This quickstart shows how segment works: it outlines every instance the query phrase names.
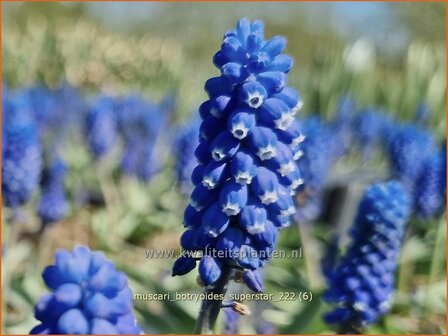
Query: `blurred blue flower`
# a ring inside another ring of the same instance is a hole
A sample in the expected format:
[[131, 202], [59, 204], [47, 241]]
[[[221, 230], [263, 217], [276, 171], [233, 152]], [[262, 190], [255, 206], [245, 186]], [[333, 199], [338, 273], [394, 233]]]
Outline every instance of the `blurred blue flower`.
[[94, 101], [87, 114], [85, 123], [87, 140], [90, 149], [95, 158], [98, 159], [109, 153], [109, 152], [115, 144], [117, 140], [117, 120], [114, 108], [114, 102], [112, 98], [104, 95], [99, 97]]
[[419, 176], [421, 175], [424, 162], [428, 156], [435, 151], [435, 140], [432, 134], [427, 130], [413, 124], [404, 124], [395, 128], [389, 134], [387, 142], [387, 150], [390, 167], [394, 177], [401, 180], [411, 193]]
[[126, 276], [123, 272], [117, 271], [113, 263], [105, 258], [101, 252], [91, 252], [86, 246], [75, 247], [72, 252], [60, 250], [56, 253], [54, 265], [47, 266], [44, 270], [42, 275], [45, 283], [52, 292], [42, 296], [35, 307], [35, 318], [42, 323], [32, 329], [30, 334], [138, 334], [142, 332], [136, 324], [132, 309], [133, 299], [131, 290], [128, 285]]
[[394, 290], [394, 277], [405, 228], [410, 212], [409, 200], [405, 191], [399, 182], [393, 181], [386, 183], [380, 183], [369, 187], [360, 203], [354, 225], [351, 232], [352, 242], [347, 251], [329, 277], [329, 287], [324, 296], [326, 301], [336, 304], [337, 308], [325, 315], [325, 320], [331, 324], [339, 324], [341, 333], [346, 328], [360, 328], [374, 322], [389, 310]]
[[297, 164], [300, 170], [302, 178], [304, 182], [304, 188], [299, 190], [295, 198], [298, 208], [295, 217], [298, 222], [306, 222], [313, 221], [319, 216], [322, 206], [323, 188], [327, 179], [332, 164], [334, 160], [333, 149], [329, 144], [333, 141], [330, 129], [318, 116], [313, 116], [302, 120], [300, 124], [303, 133], [304, 139], [300, 146], [302, 154], [298, 159]]
[[38, 187], [42, 168], [42, 150], [39, 138], [38, 129], [32, 114], [27, 95], [23, 92], [12, 93], [2, 100], [3, 112], [2, 135], [2, 189], [3, 201], [6, 206], [13, 208], [20, 206], [27, 202]]
[[225, 314], [224, 317], [224, 323], [223, 330], [222, 334], [227, 335], [234, 335], [239, 334], [239, 323], [241, 316], [240, 314], [236, 312], [231, 308], [223, 308]]
[[41, 135], [44, 136], [52, 129], [55, 123], [57, 107], [56, 95], [54, 91], [53, 91], [44, 84], [36, 84], [36, 85], [29, 87], [26, 91], [28, 95], [31, 108], [34, 114], [35, 119], [38, 125]]
[[41, 219], [43, 227], [49, 224], [59, 221], [64, 218], [67, 214], [69, 206], [65, 191], [64, 182], [67, 170], [66, 163], [59, 158], [56, 158], [47, 169], [44, 170], [42, 181], [42, 189], [37, 211], [38, 214]]
[[347, 154], [348, 154], [353, 139], [353, 128], [352, 126], [357, 108], [355, 100], [349, 96], [342, 96], [339, 101], [337, 114], [334, 120], [329, 123], [328, 127], [332, 135], [332, 141], [329, 142], [332, 148], [331, 152], [334, 160], [336, 160]]
[[292, 65], [292, 58], [282, 53], [286, 45], [286, 39], [278, 36], [265, 42], [263, 34], [263, 23], [259, 21], [250, 22], [246, 19], [240, 19], [235, 29], [226, 33], [220, 50], [214, 55], [214, 63], [221, 72], [220, 76], [209, 79], [204, 85], [209, 97], [200, 107], [199, 112], [202, 119], [199, 143], [194, 153], [199, 164], [192, 174], [192, 179], [195, 185], [190, 197], [190, 204], [185, 213], [184, 223], [188, 228], [189, 240], [181, 238], [183, 248], [201, 251], [215, 251], [226, 257], [218, 259], [207, 255], [200, 261], [199, 272], [202, 279], [209, 286], [218, 280], [223, 268], [233, 265], [254, 271], [268, 260], [275, 245], [278, 229], [290, 226], [290, 216], [295, 210], [292, 197], [302, 181], [295, 159], [298, 151], [297, 147], [302, 138], [293, 117], [302, 105], [298, 92], [286, 86], [287, 75]]
[[166, 148], [170, 134], [167, 130], [167, 125], [171, 115], [173, 106], [172, 97], [168, 96], [162, 102], [160, 106], [147, 101], [137, 96], [130, 96], [121, 100], [116, 107], [119, 131], [124, 141], [124, 150], [120, 167], [121, 171], [124, 175], [133, 176], [144, 182], [149, 181], [161, 168], [168, 149]]
[[443, 170], [443, 166], [446, 166], [446, 162], [443, 151], [435, 151], [432, 155], [428, 156], [423, 162], [420, 175], [417, 179], [413, 193], [414, 197], [414, 210], [417, 216], [421, 218], [430, 218], [439, 214], [445, 203], [445, 188], [444, 179], [442, 178]]
[[199, 143], [199, 135], [200, 119], [193, 118], [187, 123], [180, 126], [176, 132], [176, 134], [173, 145], [173, 156], [175, 159], [175, 168], [177, 180], [179, 184], [180, 190], [183, 194], [189, 194], [194, 186], [191, 180], [192, 173], [197, 164], [194, 154], [194, 152]]
[[373, 155], [374, 151], [386, 138], [392, 126], [392, 120], [384, 113], [375, 109], [367, 109], [359, 112], [359, 114], [354, 118], [353, 125], [353, 134], [354, 140], [363, 155], [364, 159], [368, 159]]

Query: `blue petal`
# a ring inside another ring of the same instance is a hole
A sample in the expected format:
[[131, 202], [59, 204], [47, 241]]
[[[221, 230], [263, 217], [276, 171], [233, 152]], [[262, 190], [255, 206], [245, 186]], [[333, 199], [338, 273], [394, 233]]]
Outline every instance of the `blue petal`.
[[229, 176], [229, 166], [227, 163], [223, 162], [211, 161], [206, 167], [204, 171], [204, 175], [202, 181], [202, 185], [209, 189], [214, 189], [225, 181]]
[[272, 203], [276, 201], [278, 197], [277, 192], [279, 184], [276, 174], [264, 167], [258, 167], [257, 174], [250, 186], [255, 195], [259, 197], [262, 203], [266, 205]]
[[249, 140], [251, 148], [260, 159], [261, 160], [266, 160], [271, 158], [275, 156], [276, 154], [277, 138], [275, 134], [271, 129], [264, 127], [254, 127], [249, 137]]
[[275, 71], [268, 71], [261, 73], [256, 77], [258, 81], [262, 84], [269, 93], [277, 93], [281, 92], [284, 87], [285, 87], [287, 79], [287, 77], [283, 72]]
[[214, 190], [210, 190], [205, 187], [201, 184], [198, 184], [193, 190], [190, 197], [190, 204], [198, 211], [200, 211], [206, 208], [215, 201], [218, 197], [218, 193]]
[[235, 155], [241, 143], [236, 139], [233, 136], [229, 131], [224, 131], [219, 134], [213, 141], [210, 146], [212, 155], [212, 157], [215, 161], [219, 161], [224, 160], [231, 157]]
[[60, 318], [57, 323], [57, 334], [89, 334], [89, 328], [88, 323], [85, 317], [80, 310], [76, 309], [71, 309], [64, 313]]
[[71, 308], [75, 306], [79, 303], [82, 298], [82, 292], [80, 286], [76, 284], [64, 284], [60, 286], [59, 286], [57, 290], [55, 291], [54, 296], [57, 301], [62, 304], [67, 308]]
[[228, 123], [228, 128], [234, 137], [240, 140], [244, 139], [252, 130], [255, 126], [256, 122], [254, 114], [246, 111], [239, 110], [233, 113], [230, 117]]
[[199, 274], [203, 282], [207, 285], [211, 285], [215, 283], [220, 277], [222, 273], [222, 267], [221, 262], [217, 259], [210, 256], [204, 256], [201, 260], [199, 264]]
[[267, 219], [266, 211], [262, 204], [258, 200], [252, 199], [248, 203], [244, 208], [239, 215], [239, 222], [246, 231], [251, 234], [255, 234], [263, 232], [265, 229], [265, 223]]
[[108, 321], [104, 319], [96, 318], [95, 317], [92, 321], [91, 334], [92, 334], [115, 335], [120, 333], [118, 331], [113, 324]]
[[252, 80], [244, 83], [241, 87], [239, 91], [239, 99], [250, 107], [253, 108], [259, 108], [267, 97], [267, 92], [263, 85], [258, 82], [254, 80]]
[[196, 262], [194, 258], [184, 256], [180, 256], [174, 263], [172, 272], [172, 276], [181, 275], [187, 274], [188, 273], [196, 267]]
[[252, 290], [256, 292], [262, 292], [263, 290], [263, 281], [260, 272], [257, 270], [247, 270], [243, 272], [243, 280], [248, 287]]
[[231, 174], [237, 183], [244, 184], [250, 184], [253, 178], [257, 172], [257, 167], [255, 166], [253, 157], [249, 154], [242, 151], [239, 151], [232, 159], [230, 168]]
[[201, 142], [196, 149], [194, 153], [195, 156], [198, 161], [198, 163], [206, 166], [211, 159], [212, 158], [211, 155], [210, 151], [209, 146], [206, 142]]
[[216, 237], [220, 234], [225, 231], [229, 224], [229, 219], [227, 215], [222, 211], [220, 203], [216, 202], [209, 206], [205, 212], [202, 221], [202, 228], [212, 237]]
[[221, 190], [219, 197], [219, 201], [221, 205], [223, 211], [226, 215], [231, 216], [236, 215], [243, 209], [247, 202], [248, 198], [248, 191], [246, 185], [242, 185], [232, 180], [228, 180], [225, 184]]
[[221, 72], [222, 76], [226, 78], [228, 80], [233, 84], [239, 83], [244, 81], [248, 76], [249, 75], [245, 67], [238, 63], [234, 63], [230, 62], [231, 63], [224, 64], [221, 68]]
[[184, 227], [195, 227], [199, 226], [202, 220], [203, 212], [197, 212], [195, 208], [190, 205], [188, 205], [185, 210], [183, 219], [183, 223]]
[[286, 45], [286, 39], [280, 36], [276, 36], [268, 41], [266, 43], [261, 50], [264, 52], [268, 53], [271, 57], [274, 57], [280, 54], [285, 49]]

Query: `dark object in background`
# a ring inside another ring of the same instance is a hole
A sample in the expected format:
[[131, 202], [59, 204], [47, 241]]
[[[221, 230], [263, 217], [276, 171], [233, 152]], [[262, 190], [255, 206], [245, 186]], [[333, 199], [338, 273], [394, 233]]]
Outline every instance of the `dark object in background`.
[[385, 180], [387, 176], [378, 172], [360, 171], [353, 171], [347, 174], [342, 174], [331, 176], [324, 190], [323, 202], [322, 209], [319, 221], [327, 224], [332, 227], [338, 232], [339, 240], [339, 246], [345, 246], [348, 240], [348, 230], [355, 217], [358, 206], [366, 187], [373, 183]]

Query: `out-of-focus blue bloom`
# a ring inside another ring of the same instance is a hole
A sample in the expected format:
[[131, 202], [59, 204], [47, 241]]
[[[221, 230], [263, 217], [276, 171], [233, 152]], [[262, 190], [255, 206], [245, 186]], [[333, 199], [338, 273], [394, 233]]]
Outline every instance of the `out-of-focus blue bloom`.
[[223, 331], [222, 333], [226, 335], [232, 335], [239, 334], [239, 324], [241, 316], [240, 314], [236, 312], [231, 308], [223, 308], [225, 314], [224, 317], [224, 324]]
[[121, 100], [116, 108], [118, 119], [119, 130], [124, 141], [125, 147], [121, 163], [121, 172], [126, 175], [135, 177], [144, 182], [149, 181], [160, 169], [163, 163], [163, 159], [166, 155], [168, 148], [164, 148], [167, 142], [166, 137], [170, 135], [169, 132], [162, 132], [162, 130], [166, 130], [173, 103], [167, 101], [163, 101], [161, 106], [148, 102], [137, 96], [131, 96]]
[[422, 165], [420, 175], [417, 179], [414, 190], [414, 210], [417, 216], [421, 218], [428, 218], [433, 217], [439, 214], [445, 202], [444, 198], [445, 194], [444, 188], [440, 188], [444, 182], [440, 180], [442, 176], [443, 166], [446, 166], [444, 155], [443, 151], [435, 151], [433, 154], [426, 158]]
[[332, 148], [331, 152], [334, 160], [336, 160], [347, 154], [349, 150], [352, 143], [353, 134], [353, 130], [352, 126], [355, 115], [357, 108], [355, 100], [349, 96], [344, 96], [340, 98], [339, 103], [337, 114], [334, 120], [331, 121], [329, 125], [329, 130], [332, 135], [332, 140], [328, 143]]
[[[195, 185], [190, 197], [190, 205], [185, 213], [184, 225], [190, 228], [192, 243], [187, 245], [181, 237], [184, 249], [224, 251], [225, 258], [218, 261], [210, 256], [205, 257], [200, 261], [199, 273], [204, 282], [209, 285], [217, 282], [224, 266], [236, 265], [243, 269], [254, 271], [265, 263], [274, 248], [278, 230], [290, 225], [290, 216], [294, 211], [293, 197], [295, 190], [302, 182], [295, 160], [302, 137], [294, 121], [294, 115], [303, 106], [299, 95], [295, 90], [286, 86], [288, 73], [292, 65], [292, 58], [282, 53], [287, 41], [282, 37], [275, 37], [268, 41], [264, 41], [262, 21], [238, 20], [237, 28], [226, 33], [220, 50], [214, 55], [214, 63], [221, 72], [220, 76], [209, 79], [204, 85], [209, 97], [200, 107], [199, 112], [202, 119], [199, 144], [194, 152], [199, 164], [192, 174], [192, 179]], [[251, 281], [251, 287], [261, 291], [261, 285], [253, 275], [247, 278]]]
[[56, 252], [55, 264], [46, 267], [42, 275], [45, 283], [51, 292], [42, 296], [35, 307], [35, 318], [42, 322], [32, 329], [29, 334], [141, 334], [132, 311], [133, 299], [131, 290], [128, 285], [126, 276], [123, 272], [117, 271], [113, 263], [100, 252], [91, 252], [87, 247], [79, 246], [72, 251], [60, 250]]
[[108, 153], [117, 141], [117, 121], [114, 109], [114, 103], [111, 97], [105, 96], [100, 96], [92, 105], [87, 114], [86, 119], [86, 130], [87, 140], [89, 147], [95, 158], [99, 159]]
[[394, 277], [405, 228], [410, 212], [409, 200], [405, 191], [398, 181], [376, 184], [368, 188], [360, 203], [354, 225], [351, 232], [352, 243], [348, 250], [329, 277], [329, 287], [324, 296], [328, 302], [337, 304], [337, 308], [325, 316], [327, 323], [359, 328], [374, 322], [389, 310], [394, 290]]
[[447, 144], [446, 141], [446, 137], [442, 144], [441, 149], [441, 163], [440, 161], [441, 166], [440, 173], [439, 182], [440, 194], [445, 196], [446, 198], [446, 187], [447, 165], [446, 148]]
[[388, 157], [392, 173], [394, 177], [401, 180], [411, 193], [418, 178], [421, 174], [425, 159], [435, 151], [435, 140], [432, 134], [428, 131], [413, 124], [405, 124], [394, 129], [389, 135], [387, 143], [387, 147]]
[[3, 108], [2, 139], [2, 189], [3, 201], [6, 206], [13, 208], [20, 206], [27, 202], [37, 188], [39, 184], [42, 166], [42, 150], [39, 138], [38, 129], [32, 114], [26, 94], [19, 92], [10, 95], [2, 102]]
[[257, 334], [266, 335], [278, 334], [278, 330], [273, 324], [266, 321], [260, 321], [260, 322], [256, 324], [255, 329]]
[[384, 141], [388, 134], [392, 124], [391, 119], [383, 112], [373, 109], [367, 109], [359, 112], [359, 113], [355, 118], [353, 124], [353, 134], [355, 142], [362, 153], [365, 159], [370, 158], [376, 147]]
[[180, 190], [183, 194], [189, 194], [193, 188], [193, 184], [191, 178], [194, 168], [198, 165], [194, 155], [194, 151], [199, 143], [199, 134], [200, 120], [196, 119], [192, 119], [187, 124], [181, 125], [176, 133], [173, 146], [173, 155], [176, 161], [175, 164], [176, 177], [179, 184]]
[[43, 226], [59, 221], [66, 216], [69, 207], [65, 192], [64, 184], [67, 168], [65, 163], [61, 159], [57, 159], [45, 170], [44, 170], [42, 182], [42, 191], [40, 200], [38, 206], [37, 212], [42, 222]]
[[304, 139], [300, 146], [302, 154], [298, 159], [297, 163], [299, 167], [304, 184], [303, 190], [300, 190], [296, 196], [296, 201], [299, 206], [297, 211], [294, 217], [300, 222], [305, 221], [313, 221], [319, 216], [322, 204], [322, 193], [324, 185], [328, 177], [329, 171], [334, 160], [332, 148], [329, 144], [333, 141], [329, 127], [318, 116], [312, 116], [301, 121], [301, 128], [303, 133]]
[[54, 91], [53, 91], [45, 85], [41, 84], [38, 84], [27, 89], [27, 93], [32, 110], [42, 136], [46, 135], [52, 128], [55, 122], [56, 117], [57, 107], [56, 95]]

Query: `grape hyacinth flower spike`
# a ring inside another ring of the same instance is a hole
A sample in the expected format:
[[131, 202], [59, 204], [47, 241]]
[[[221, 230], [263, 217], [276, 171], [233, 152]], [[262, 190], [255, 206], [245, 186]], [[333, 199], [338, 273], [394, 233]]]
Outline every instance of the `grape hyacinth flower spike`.
[[58, 158], [44, 171], [42, 182], [42, 192], [37, 211], [41, 220], [42, 228], [43, 229], [49, 224], [59, 221], [65, 217], [68, 211], [68, 201], [65, 193], [64, 182], [67, 171], [67, 168], [65, 162]]
[[38, 129], [30, 108], [27, 97], [23, 92], [10, 94], [2, 103], [3, 107], [2, 142], [2, 187], [3, 203], [8, 207], [12, 209], [16, 209], [29, 201], [31, 197], [38, 187], [40, 179], [42, 166], [42, 147], [39, 138]]
[[354, 225], [351, 232], [352, 242], [347, 252], [329, 275], [328, 279], [329, 285], [328, 289], [324, 295], [324, 299], [330, 303], [337, 304], [336, 308], [324, 317], [327, 323], [339, 325], [339, 333], [359, 333], [362, 328], [376, 321], [389, 310], [394, 290], [394, 278], [405, 229], [410, 213], [410, 206], [407, 194], [400, 183], [396, 181], [385, 183], [376, 184], [368, 188], [360, 203]]
[[[225, 294], [227, 283], [235, 272], [247, 273], [243, 279], [250, 288], [261, 290], [262, 286], [258, 283], [257, 270], [267, 262], [275, 245], [279, 229], [290, 226], [290, 216], [295, 210], [293, 198], [296, 189], [302, 182], [299, 170], [294, 159], [298, 150], [298, 139], [302, 138], [294, 122], [295, 115], [302, 105], [299, 93], [287, 86], [287, 75], [293, 64], [292, 58], [282, 53], [286, 45], [286, 40], [279, 36], [264, 41], [263, 23], [259, 21], [250, 22], [246, 19], [240, 19], [236, 27], [225, 34], [221, 48], [212, 59], [222, 75], [207, 80], [204, 87], [209, 97], [198, 110], [202, 120], [200, 128], [199, 144], [194, 152], [199, 164], [192, 173], [192, 179], [195, 186], [191, 194], [189, 206], [185, 210], [184, 225], [187, 229], [181, 237], [181, 245], [184, 250], [192, 252], [202, 252], [203, 256], [199, 263], [199, 276], [209, 292]], [[221, 302], [204, 300], [196, 328], [196, 332], [210, 332], [218, 314]], [[174, 264], [173, 275], [183, 275], [196, 267], [196, 260], [189, 254], [181, 257]]]
[[47, 266], [44, 270], [42, 275], [45, 283], [52, 292], [42, 296], [35, 307], [35, 318], [42, 322], [32, 329], [30, 334], [138, 334], [142, 333], [137, 325], [132, 309], [132, 292], [128, 285], [126, 276], [123, 272], [117, 271], [113, 263], [100, 252], [90, 251], [87, 247], [79, 246], [72, 251], [60, 250], [56, 252], [54, 265]]
[[117, 139], [117, 122], [114, 107], [114, 103], [111, 97], [104, 96], [100, 96], [93, 104], [86, 116], [86, 130], [87, 140], [91, 151], [96, 160], [103, 157], [111, 150]]

